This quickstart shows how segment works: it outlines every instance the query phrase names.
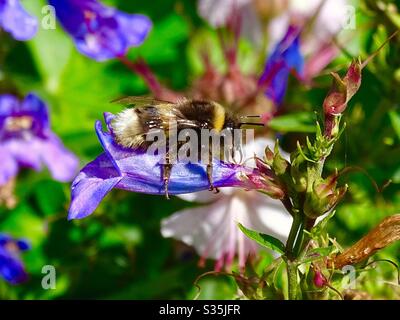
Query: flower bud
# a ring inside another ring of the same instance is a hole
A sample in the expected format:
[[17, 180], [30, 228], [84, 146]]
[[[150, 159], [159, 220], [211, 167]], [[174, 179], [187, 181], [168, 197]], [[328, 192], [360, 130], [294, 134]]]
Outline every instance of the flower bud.
[[265, 150], [265, 159], [266, 165], [267, 163], [270, 167], [271, 166], [273, 165], [274, 157], [274, 153], [268, 146]]
[[347, 106], [347, 105], [350, 100], [360, 88], [361, 82], [362, 77], [361, 76], [362, 66], [360, 61], [353, 61], [349, 68], [345, 77], [342, 80], [339, 75], [335, 73], [332, 73], [333, 79], [334, 77], [332, 87], [328, 95], [325, 99], [323, 104], [324, 110], [326, 115], [339, 115], [343, 113]]
[[323, 275], [319, 270], [315, 270], [314, 273], [313, 284], [318, 288], [323, 288], [327, 283], [327, 281]]
[[247, 174], [244, 178], [250, 189], [256, 189], [274, 199], [282, 199], [285, 197], [285, 193], [284, 188], [279, 185], [273, 178], [260, 172], [254, 171], [253, 173]]
[[274, 171], [277, 175], [281, 175], [285, 174], [288, 169], [289, 167], [290, 169], [290, 164], [286, 159], [282, 157], [280, 151], [279, 152], [279, 147], [278, 140], [275, 145], [274, 156], [273, 160], [272, 167]]
[[343, 196], [347, 190], [347, 185], [340, 188], [336, 188], [338, 175], [336, 171], [334, 174], [330, 176], [325, 180], [321, 179], [316, 180], [313, 185], [313, 189], [311, 192], [307, 192], [305, 201], [304, 206], [304, 213], [310, 218], [315, 219], [329, 211], [332, 210]]
[[290, 172], [295, 190], [298, 192], [305, 192], [307, 188], [307, 178], [306, 161], [303, 156], [298, 151], [294, 153], [292, 153], [291, 170]]

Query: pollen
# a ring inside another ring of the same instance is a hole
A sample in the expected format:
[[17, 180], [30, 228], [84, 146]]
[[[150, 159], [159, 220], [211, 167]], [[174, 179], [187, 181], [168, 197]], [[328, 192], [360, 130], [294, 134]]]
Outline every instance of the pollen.
[[9, 132], [15, 132], [23, 130], [27, 130], [31, 129], [33, 124], [33, 120], [32, 117], [28, 116], [21, 116], [17, 117], [9, 117], [6, 119], [5, 126], [5, 130]]

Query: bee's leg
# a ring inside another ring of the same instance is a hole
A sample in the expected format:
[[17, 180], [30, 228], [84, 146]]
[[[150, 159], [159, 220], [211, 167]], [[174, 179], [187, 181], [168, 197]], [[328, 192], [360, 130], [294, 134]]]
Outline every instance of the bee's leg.
[[167, 163], [163, 164], [163, 178], [165, 195], [166, 199], [170, 199], [169, 195], [168, 190], [169, 181], [172, 167], [172, 164], [169, 163], [169, 153], [167, 153], [166, 156], [166, 162]]
[[210, 191], [214, 191], [214, 193], [219, 193], [219, 189], [215, 187], [214, 188], [213, 181], [212, 173], [213, 171], [212, 158], [212, 154], [210, 151], [209, 156], [209, 162], [207, 165], [207, 170], [206, 168], [207, 174], [207, 176], [209, 184], [209, 189]]

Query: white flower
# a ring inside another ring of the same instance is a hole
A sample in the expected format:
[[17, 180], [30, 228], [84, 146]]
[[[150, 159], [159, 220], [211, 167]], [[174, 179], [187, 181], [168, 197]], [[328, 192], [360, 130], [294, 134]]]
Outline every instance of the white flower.
[[199, 14], [202, 18], [206, 20], [214, 27], [220, 27], [226, 25], [229, 19], [235, 11], [242, 12], [243, 9], [252, 3], [252, 0], [199, 0], [198, 4], [198, 8]]
[[313, 52], [318, 49], [320, 45], [329, 41], [344, 28], [347, 18], [347, 13], [349, 4], [349, 0], [289, 0], [288, 10], [271, 21], [269, 28], [270, 41], [269, 45], [272, 48], [282, 39], [288, 27], [293, 21], [304, 24], [311, 21], [316, 14], [311, 31], [305, 43], [305, 53], [308, 54]]
[[[224, 265], [228, 269], [237, 255], [239, 267], [244, 267], [247, 256], [256, 254], [259, 247], [256, 243], [246, 237], [237, 227], [238, 222], [250, 229], [256, 230], [273, 236], [285, 242], [290, 229], [292, 218], [285, 210], [280, 201], [272, 199], [255, 191], [248, 191], [232, 188], [224, 188], [218, 195], [210, 192], [202, 192], [181, 196], [186, 200], [209, 204], [194, 208], [182, 210], [163, 220], [161, 230], [163, 237], [170, 237], [180, 240], [189, 245], [194, 247], [203, 260], [209, 258], [216, 260], [215, 270], [220, 270]], [[253, 145], [246, 146], [246, 152], [251, 150], [259, 156], [263, 155], [266, 146], [273, 147], [274, 142], [269, 139], [261, 138], [255, 140]]]
[[[280, 8], [281, 13], [270, 21], [267, 32], [268, 33], [269, 47], [271, 49], [283, 38], [290, 24], [294, 22], [303, 24], [313, 20], [315, 14], [316, 18], [305, 48], [307, 54], [316, 50], [321, 44], [329, 40], [343, 29], [346, 23], [349, 6], [349, 0], [287, 0]], [[242, 31], [243, 35], [259, 44], [265, 43], [262, 38], [266, 36], [263, 32], [262, 24], [256, 12], [257, 0], [198, 0], [198, 7], [199, 15], [209, 22], [214, 27], [220, 27], [226, 25], [232, 15], [236, 12], [241, 16]], [[268, 7], [273, 11], [278, 4], [270, 4], [264, 7]], [[277, 12], [271, 12], [272, 17]]]

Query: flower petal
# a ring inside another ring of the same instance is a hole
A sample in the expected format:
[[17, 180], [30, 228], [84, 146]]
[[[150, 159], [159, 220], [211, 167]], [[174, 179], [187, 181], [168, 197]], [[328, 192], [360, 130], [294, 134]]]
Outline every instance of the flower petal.
[[[122, 148], [114, 142], [113, 136], [109, 133], [103, 132], [101, 122], [97, 121], [95, 126], [98, 137], [104, 149], [110, 157], [116, 169], [125, 177], [117, 187], [136, 192], [141, 192], [153, 194], [164, 194], [164, 185], [162, 175], [162, 155], [158, 156], [147, 154], [145, 152]], [[206, 172], [206, 165], [200, 164], [190, 164], [176, 163], [172, 167], [169, 185], [169, 194], [178, 194], [187, 193], [209, 189], [209, 184]], [[238, 186], [243, 186], [243, 182], [240, 178], [242, 173], [248, 173], [249, 169], [238, 165], [222, 163], [218, 161], [214, 161], [213, 166], [213, 182], [215, 187]]]
[[239, 258], [239, 265], [243, 266], [248, 255], [256, 252], [258, 248], [254, 243], [238, 230], [237, 223], [241, 223], [247, 227], [273, 236], [285, 241], [289, 232], [292, 218], [285, 210], [281, 203], [258, 193], [237, 190], [230, 196], [226, 196], [209, 205], [180, 211], [162, 221], [161, 233], [165, 237], [172, 237], [194, 247], [201, 257], [216, 259], [219, 264], [230, 265], [234, 256], [237, 254]]
[[152, 27], [152, 23], [150, 19], [146, 16], [137, 14], [127, 14], [123, 12], [118, 12], [116, 16], [119, 24], [120, 31], [126, 38], [128, 46], [138, 46], [143, 43]]
[[47, 139], [40, 140], [39, 146], [40, 150], [38, 150], [44, 163], [46, 164], [53, 178], [57, 180], [62, 182], [66, 182], [71, 181], [74, 177], [78, 169], [79, 161], [75, 155], [65, 148], [59, 138], [52, 133], [48, 133]]
[[251, 0], [200, 0], [198, 3], [198, 10], [201, 17], [206, 20], [214, 27], [220, 27], [226, 25], [234, 10], [241, 11], [243, 6], [251, 3]]
[[43, 100], [42, 100], [36, 95], [30, 92], [21, 103], [20, 112], [23, 115], [28, 115], [32, 117], [34, 121], [34, 126], [33, 130], [38, 133], [42, 135], [43, 131], [49, 128], [49, 120], [48, 109], [46, 105]]
[[26, 139], [22, 138], [14, 138], [8, 139], [2, 143], [4, 150], [11, 156], [12, 156], [16, 163], [21, 167], [29, 168], [33, 169], [37, 171], [41, 170], [42, 166], [42, 161], [40, 155], [38, 151], [40, 143], [38, 138], [32, 136]]
[[28, 277], [26, 272], [22, 263], [18, 258], [18, 257], [4, 248], [0, 246], [0, 275], [7, 281], [12, 284], [18, 284], [27, 280]]
[[7, 149], [2, 146], [0, 146], [0, 164], [1, 162], [0, 171], [0, 186], [4, 185], [11, 179], [17, 175], [18, 171], [18, 165], [17, 163]]
[[12, 115], [19, 107], [19, 103], [18, 99], [14, 96], [10, 94], [4, 94], [0, 95], [0, 128], [1, 128], [5, 119], [6, 118]]
[[56, 8], [57, 16], [64, 28], [74, 39], [78, 50], [83, 54], [97, 61], [102, 61], [118, 57], [125, 54], [130, 47], [140, 45], [145, 39], [151, 27], [151, 22], [146, 16], [125, 13], [104, 5], [97, 1], [93, 0], [85, 0], [81, 1], [71, 0], [49, 0], [49, 3]]
[[303, 75], [304, 60], [300, 50], [300, 32], [299, 28], [290, 26], [285, 36], [277, 46], [268, 59], [264, 71], [259, 80], [259, 85], [266, 88], [266, 95], [279, 106], [281, 104], [285, 95], [288, 81], [291, 70], [296, 70], [299, 75]]
[[37, 19], [28, 14], [21, 5], [18, 0], [7, 0], [0, 2], [0, 27], [7, 31], [11, 33], [13, 37], [17, 40], [23, 41], [31, 39], [36, 33], [38, 28], [38, 24]]
[[101, 201], [118, 183], [122, 178], [115, 169], [107, 154], [103, 154], [85, 167], [76, 178], [73, 183], [71, 189], [72, 190], [71, 203], [69, 211], [68, 219], [81, 219], [91, 214], [97, 207]]

